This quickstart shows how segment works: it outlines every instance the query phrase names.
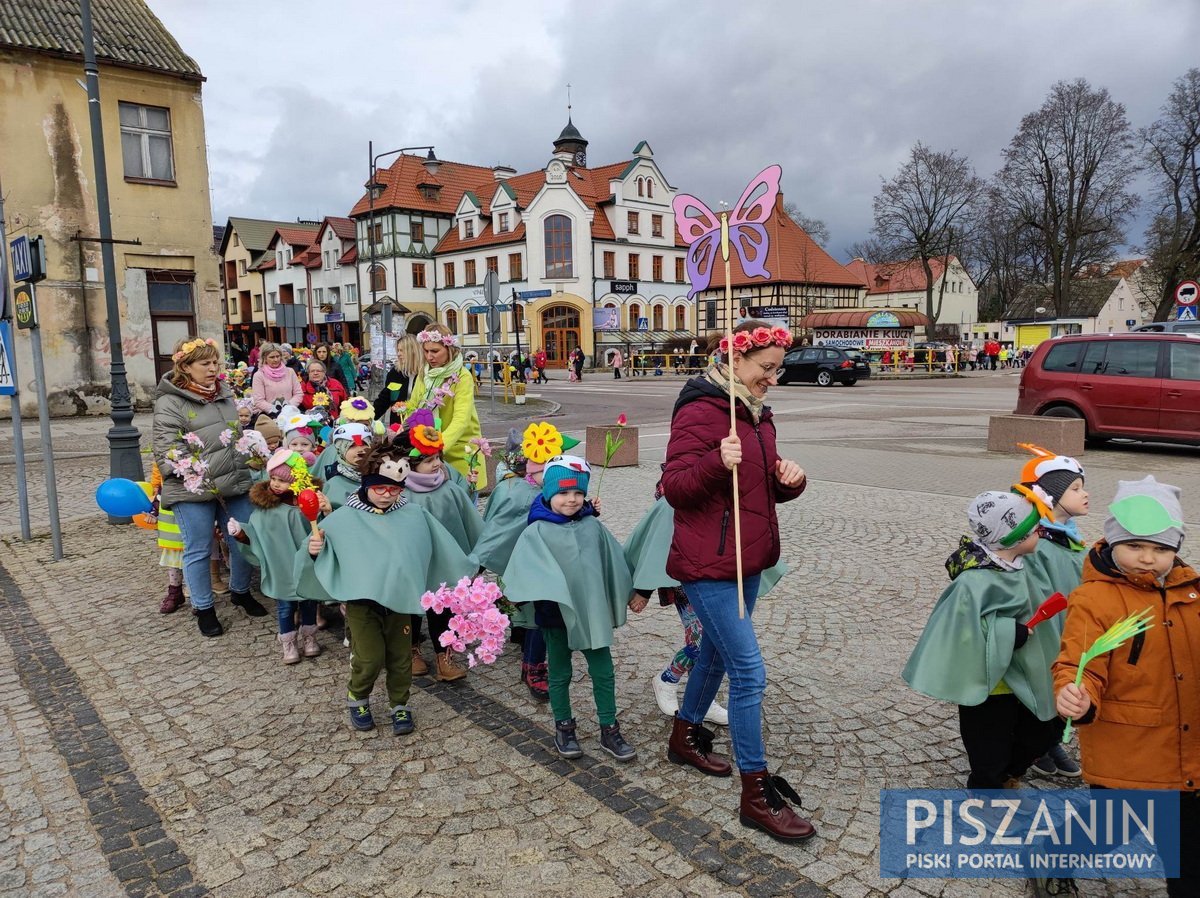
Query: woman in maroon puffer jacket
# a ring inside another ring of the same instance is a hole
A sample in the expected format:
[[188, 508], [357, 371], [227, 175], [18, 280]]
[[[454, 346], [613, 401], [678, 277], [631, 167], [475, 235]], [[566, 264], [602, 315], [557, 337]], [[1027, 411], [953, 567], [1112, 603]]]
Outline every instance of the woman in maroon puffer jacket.
[[[680, 581], [705, 633], [671, 735], [667, 757], [675, 763], [691, 765], [709, 775], [730, 776], [733, 768], [727, 759], [712, 752], [713, 733], [701, 725], [724, 675], [729, 674], [729, 727], [741, 777], [740, 822], [783, 841], [802, 841], [816, 834], [813, 825], [789, 808], [788, 800], [799, 805], [800, 798], [782, 777], [768, 773], [762, 735], [761, 702], [766, 683], [765, 668], [751, 621], [762, 571], [778, 562], [781, 548], [775, 503], [797, 498], [806, 486], [805, 473], [795, 462], [779, 459], [771, 413], [762, 400], [775, 382], [792, 335], [785, 329], [750, 319], [735, 328], [732, 361], [736, 399], [736, 435], [730, 432], [730, 379], [726, 365], [716, 365], [686, 384], [675, 406], [662, 483], [666, 499], [675, 510], [674, 533], [666, 571]], [[746, 617], [738, 616], [731, 471], [738, 469], [744, 590]]]

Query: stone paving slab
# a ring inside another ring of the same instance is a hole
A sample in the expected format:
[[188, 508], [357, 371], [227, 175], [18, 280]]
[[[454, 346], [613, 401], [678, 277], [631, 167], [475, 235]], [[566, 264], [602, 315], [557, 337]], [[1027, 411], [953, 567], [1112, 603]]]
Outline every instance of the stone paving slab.
[[[898, 673], [945, 578], [940, 563], [958, 537], [962, 503], [911, 489], [902, 476], [911, 458], [877, 463], [895, 466], [892, 489], [824, 481], [781, 510], [781, 528], [792, 573], [755, 613], [769, 676], [764, 712], [769, 758], [802, 794], [820, 835], [805, 846], [785, 846], [736, 823], [737, 786], [668, 764], [663, 757], [669, 723], [657, 710], [648, 681], [678, 646], [675, 614], [654, 604], [619, 633], [614, 649], [622, 729], [640, 753], [632, 765], [611, 765], [599, 751], [590, 690], [579, 672], [573, 694], [587, 760], [574, 765], [551, 754], [551, 717], [518, 682], [519, 658], [511, 649], [493, 668], [476, 668], [461, 686], [419, 679], [413, 701], [418, 728], [413, 737], [353, 733], [345, 721], [346, 650], [328, 633], [323, 657], [290, 668], [279, 664], [272, 617], [251, 620], [223, 603], [224, 638], [204, 641], [187, 613], [155, 614], [164, 580], [149, 533], [104, 525], [96, 515], [66, 526], [67, 560], [51, 564], [44, 544], [5, 540], [0, 652], [0, 734], [17, 731], [17, 765], [6, 765], [3, 785], [44, 797], [28, 807], [0, 791], [0, 876], [22, 872], [13, 894], [28, 894], [36, 871], [44, 894], [386, 895], [1020, 895], [1021, 881], [881, 880], [878, 875], [878, 798], [881, 787], [957, 786], [966, 772], [953, 709], [910, 692]], [[650, 503], [657, 465], [613, 470], [604, 483], [608, 525], [623, 538]], [[1161, 895], [1161, 882], [1093, 881], [1082, 885], [1084, 895]], [[125, 814], [130, 844], [103, 835]], [[46, 819], [42, 830], [21, 831], [25, 819]], [[49, 853], [43, 830], [52, 833], [60, 867]], [[97, 787], [113, 806], [93, 799]]]

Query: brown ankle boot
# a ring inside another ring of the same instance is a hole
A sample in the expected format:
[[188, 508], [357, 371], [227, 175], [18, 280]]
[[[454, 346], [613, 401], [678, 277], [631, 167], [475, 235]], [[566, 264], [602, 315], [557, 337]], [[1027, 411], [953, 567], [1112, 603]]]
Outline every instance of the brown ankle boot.
[[467, 677], [467, 669], [459, 664], [454, 658], [450, 650], [436, 653], [436, 668], [434, 676], [436, 680], [447, 682], [455, 681]]
[[781, 776], [771, 776], [767, 770], [741, 774], [740, 822], [745, 826], [761, 830], [775, 839], [786, 842], [803, 842], [815, 835], [815, 829], [809, 821], [796, 814], [788, 805], [789, 800], [799, 807], [801, 803], [800, 797]]
[[420, 653], [420, 648], [414, 645], [411, 650], [412, 676], [426, 676], [429, 672], [429, 666]]
[[699, 724], [694, 724], [684, 720], [676, 712], [668, 748], [668, 759], [673, 763], [692, 766], [709, 776], [728, 777], [732, 775], [732, 766], [727, 757], [712, 753], [714, 733]]

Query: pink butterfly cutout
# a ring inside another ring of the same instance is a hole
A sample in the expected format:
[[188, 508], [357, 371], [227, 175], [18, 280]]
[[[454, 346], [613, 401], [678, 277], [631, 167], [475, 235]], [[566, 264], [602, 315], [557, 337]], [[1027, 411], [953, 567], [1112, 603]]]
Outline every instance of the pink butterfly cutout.
[[[779, 165], [772, 165], [760, 172], [748, 185], [729, 217], [729, 231], [730, 243], [736, 251], [747, 276], [771, 277], [765, 266], [769, 247], [768, 235], [763, 223], [772, 213], [779, 193], [782, 170]], [[709, 287], [715, 262], [720, 253], [720, 218], [701, 200], [689, 194], [677, 194], [672, 204], [678, 229], [690, 247], [685, 261], [691, 286], [689, 298]]]

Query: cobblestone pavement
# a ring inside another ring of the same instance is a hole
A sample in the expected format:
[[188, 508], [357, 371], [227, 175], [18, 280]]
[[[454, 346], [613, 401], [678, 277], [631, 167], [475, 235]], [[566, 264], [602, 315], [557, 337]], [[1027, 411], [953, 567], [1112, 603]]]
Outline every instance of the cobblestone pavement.
[[[677, 617], [654, 604], [619, 632], [614, 652], [622, 729], [640, 753], [634, 764], [614, 766], [599, 750], [591, 696], [579, 673], [574, 692], [586, 759], [570, 764], [551, 753], [552, 717], [518, 683], [519, 656], [512, 652], [455, 685], [420, 679], [413, 700], [418, 732], [398, 740], [386, 729], [354, 734], [345, 721], [346, 651], [335, 634], [323, 634], [324, 656], [290, 668], [280, 665], [271, 618], [251, 619], [219, 601], [226, 636], [202, 640], [187, 612], [161, 617], [155, 610], [165, 583], [149, 533], [109, 526], [81, 500], [65, 530], [66, 560], [53, 564], [45, 538], [22, 544], [6, 524], [0, 592], [0, 898], [35, 895], [396, 896], [516, 896], [1021, 895], [1022, 881], [883, 880], [878, 877], [879, 789], [958, 786], [967, 772], [952, 708], [910, 692], [898, 673], [946, 576], [940, 564], [962, 530], [963, 497], [1011, 482], [1020, 461], [980, 451], [976, 437], [940, 441], [908, 435], [880, 443], [869, 433], [839, 441], [822, 431], [814, 413], [806, 419], [780, 416], [781, 442], [813, 475], [811, 489], [780, 513], [786, 556], [793, 571], [755, 613], [770, 680], [764, 705], [768, 758], [801, 793], [820, 835], [804, 846], [784, 846], [737, 824], [737, 787], [670, 764], [663, 758], [669, 723], [657, 710], [648, 682], [680, 642]], [[1102, 508], [1117, 478], [1151, 470], [1183, 486], [1190, 519], [1196, 521], [1200, 471], [1187, 453], [1087, 453], [1094, 508]], [[622, 539], [650, 503], [663, 443], [646, 427], [641, 468], [614, 469], [605, 479], [606, 523]], [[1084, 881], [1086, 896], [1163, 895], [1159, 881]], [[1099, 533], [1099, 517], [1084, 521], [1085, 534]]]

